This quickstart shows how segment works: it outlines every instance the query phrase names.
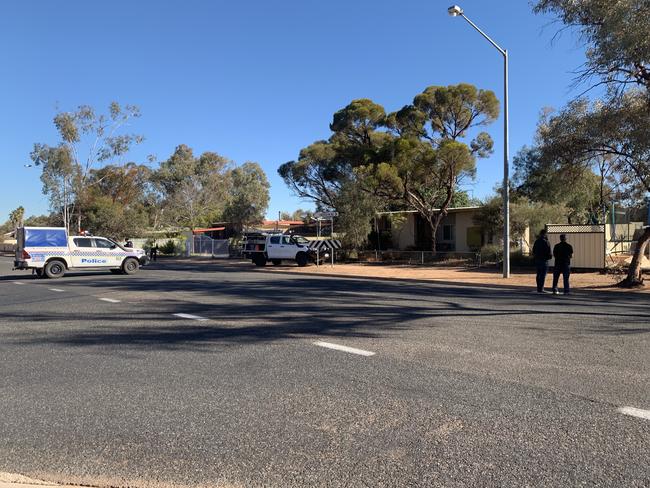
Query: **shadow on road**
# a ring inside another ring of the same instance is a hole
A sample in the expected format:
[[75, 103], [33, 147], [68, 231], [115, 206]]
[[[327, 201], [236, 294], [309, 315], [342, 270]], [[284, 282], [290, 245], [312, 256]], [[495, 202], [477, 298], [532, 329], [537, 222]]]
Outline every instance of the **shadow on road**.
[[[497, 318], [496, 326], [563, 334], [635, 335], [650, 333], [650, 304], [645, 296], [599, 292], [567, 298], [537, 295], [519, 287], [474, 287], [456, 283], [401, 281], [303, 276], [251, 271], [249, 265], [213, 264], [198, 268], [195, 263], [156, 264], [136, 277], [105, 277], [94, 279], [82, 275], [58, 281], [69, 289], [101, 289], [102, 293], [129, 293], [148, 297], [139, 304], [120, 303], [113, 312], [106, 312], [105, 308], [71, 311], [50, 306], [40, 307], [28, 314], [21, 310], [0, 312], [0, 317], [4, 323], [29, 323], [29, 331], [5, 334], [3, 339], [22, 344], [57, 344], [75, 346], [119, 346], [129, 348], [191, 348], [199, 350], [215, 343], [228, 344], [267, 342], [306, 336], [341, 337], [379, 337], [401, 329], [448, 326], [450, 318], [465, 318], [471, 326], [480, 327], [484, 317]], [[198, 315], [211, 320], [202, 322], [173, 317], [174, 312]], [[571, 320], [564, 327], [563, 317]], [[540, 326], [530, 326], [538, 320]]]

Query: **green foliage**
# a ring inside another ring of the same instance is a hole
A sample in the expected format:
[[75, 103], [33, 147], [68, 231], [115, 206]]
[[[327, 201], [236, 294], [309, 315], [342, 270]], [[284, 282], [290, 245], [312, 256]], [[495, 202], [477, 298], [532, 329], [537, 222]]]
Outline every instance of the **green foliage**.
[[563, 23], [577, 29], [586, 48], [587, 62], [582, 74], [583, 79], [596, 77], [616, 89], [624, 89], [629, 82], [635, 83], [648, 89], [650, 89], [650, 3], [646, 0], [537, 0], [535, 4], [535, 11], [539, 13], [550, 13], [556, 15]]
[[164, 220], [169, 224], [190, 229], [207, 226], [218, 220], [222, 215], [231, 185], [229, 172], [232, 164], [229, 160], [213, 152], [207, 152], [196, 158], [193, 153], [192, 149], [185, 145], [178, 145], [169, 159], [161, 163], [160, 167], [153, 177], [157, 185], [161, 189], [165, 210]]
[[149, 225], [149, 209], [147, 208], [148, 196], [153, 191], [150, 182], [152, 171], [147, 166], [130, 163], [123, 166], [109, 165], [96, 170], [91, 170], [87, 182], [88, 188], [80, 202], [85, 210], [84, 230], [88, 230], [97, 235], [103, 235], [112, 237], [118, 240], [128, 237], [139, 237]]
[[56, 214], [50, 214], [48, 215], [30, 216], [24, 220], [24, 226], [45, 227], [59, 227], [63, 225], [60, 215]]
[[24, 207], [20, 206], [10, 212], [9, 217], [9, 221], [12, 227], [15, 228], [22, 227], [23, 225], [24, 215], [25, 211]]
[[305, 223], [309, 223], [310, 222], [314, 212], [310, 210], [304, 210], [300, 208], [292, 212], [287, 212], [285, 211], [281, 212], [280, 217], [282, 220], [301, 221]]
[[562, 205], [567, 208], [567, 217], [570, 223], [588, 223], [596, 220], [605, 222], [605, 210], [610, 203], [614, 193], [613, 187], [616, 183], [613, 179], [608, 161], [601, 158], [590, 160], [582, 164], [572, 164], [543, 152], [550, 149], [537, 147], [532, 148], [524, 147], [514, 158], [515, 173], [512, 181], [516, 188], [514, 194], [533, 201], [556, 205]]
[[503, 253], [503, 249], [501, 246], [493, 244], [487, 244], [480, 248], [481, 260], [482, 263], [497, 263], [502, 261]]
[[467, 191], [457, 190], [454, 193], [452, 200], [450, 204], [450, 208], [470, 207], [477, 206], [481, 206], [483, 202], [479, 199], [474, 197], [470, 197]]
[[298, 196], [312, 200], [318, 205], [328, 208], [333, 208], [336, 196], [340, 190], [343, 182], [350, 177], [353, 172], [352, 165], [338, 158], [337, 148], [334, 144], [327, 141], [318, 141], [301, 150], [298, 160], [285, 163], [279, 167], [278, 172], [285, 182]]
[[616, 184], [627, 186], [629, 192], [638, 189], [650, 193], [650, 110], [648, 94], [633, 90], [621, 96], [610, 99], [606, 105], [600, 102], [590, 104], [585, 100], [578, 100], [571, 103], [564, 109], [551, 117], [540, 126], [539, 132], [541, 159], [548, 161], [557, 161], [557, 165], [564, 167], [578, 166], [591, 167], [595, 161], [606, 161]]
[[68, 228], [75, 213], [77, 230], [81, 230], [85, 209], [83, 203], [90, 201], [87, 194], [90, 190], [88, 182], [92, 172], [98, 165], [109, 162], [118, 163], [129, 151], [133, 146], [142, 142], [143, 138], [139, 135], [121, 132], [131, 119], [140, 117], [139, 108], [131, 105], [121, 106], [113, 101], [109, 106], [108, 114], [97, 114], [92, 107], [84, 105], [78, 107], [75, 112], [58, 112], [53, 119], [61, 142], [55, 146], [39, 143], [35, 144], [30, 156], [35, 164], [42, 167], [43, 193], [49, 197], [51, 210], [61, 213], [65, 224]]
[[[605, 100], [590, 104], [585, 100], [575, 100], [540, 129], [543, 158], [557, 158], [565, 164], [589, 165], [592, 160], [606, 160], [612, 168], [619, 186], [617, 193], [639, 199], [641, 192], [650, 192], [650, 35], [650, 3], [646, 0], [586, 0], [578, 2], [567, 0], [538, 0], [535, 5], [535, 11], [556, 14], [566, 25], [577, 28], [585, 45], [588, 62], [582, 74], [582, 80], [595, 78], [598, 84], [605, 84], [609, 88]], [[631, 286], [642, 282], [640, 254], [642, 250], [642, 238], [637, 244], [625, 284]]]
[[[317, 142], [301, 151], [298, 160], [283, 164], [278, 172], [298, 196], [314, 200], [318, 206], [337, 209], [342, 216], [351, 207], [343, 208], [349, 197], [338, 198], [346, 191], [354, 191], [360, 201], [367, 196], [377, 210], [389, 204], [416, 209], [435, 231], [452, 203], [458, 186], [466, 179], [475, 177], [476, 159], [491, 154], [493, 142], [487, 133], [479, 133], [467, 144], [460, 140], [469, 136], [470, 131], [493, 122], [498, 115], [499, 105], [494, 93], [465, 84], [446, 87], [430, 87], [416, 97], [413, 103], [396, 112], [387, 115], [381, 106], [367, 99], [354, 100], [349, 105], [335, 113], [330, 127], [333, 133], [329, 140]], [[359, 209], [355, 209], [355, 217], [350, 221], [359, 221]]]
[[[567, 223], [567, 207], [541, 202], [531, 202], [521, 198], [511, 201], [510, 209], [511, 238], [514, 242], [520, 239], [527, 240], [526, 230], [530, 228], [530, 237], [534, 236], [549, 223]], [[503, 200], [499, 195], [488, 200], [477, 211], [474, 217], [474, 223], [481, 228], [482, 232], [489, 235], [500, 237], [503, 231]]]
[[349, 249], [361, 249], [365, 247], [367, 243], [368, 237], [372, 230], [372, 224], [375, 213], [380, 204], [376, 200], [371, 194], [365, 192], [359, 191], [355, 184], [350, 182], [343, 187], [336, 200], [336, 207], [339, 212], [339, 216], [335, 223], [337, 227], [336, 232], [342, 234], [342, 242], [343, 246]]
[[166, 241], [163, 245], [159, 247], [159, 251], [161, 254], [170, 255], [175, 255], [179, 253], [178, 251], [178, 247], [175, 241], [171, 240]]
[[474, 178], [476, 170], [476, 159], [490, 154], [492, 150], [492, 141], [488, 133], [480, 132], [468, 145], [460, 140], [466, 137], [470, 130], [489, 124], [498, 117], [499, 105], [494, 92], [482, 90], [466, 83], [447, 87], [429, 87], [421, 94], [415, 97], [413, 104], [387, 116], [389, 127], [397, 136], [392, 164], [399, 179], [402, 191], [401, 200], [409, 207], [416, 209], [430, 226], [433, 238], [432, 247], [434, 252], [436, 230], [452, 204], [457, 188], [464, 180]]
[[269, 201], [269, 193], [270, 185], [264, 172], [258, 163], [248, 162], [231, 171], [230, 177], [232, 184], [229, 200], [223, 213], [224, 220], [233, 223], [238, 231], [249, 225], [259, 223], [263, 220]]

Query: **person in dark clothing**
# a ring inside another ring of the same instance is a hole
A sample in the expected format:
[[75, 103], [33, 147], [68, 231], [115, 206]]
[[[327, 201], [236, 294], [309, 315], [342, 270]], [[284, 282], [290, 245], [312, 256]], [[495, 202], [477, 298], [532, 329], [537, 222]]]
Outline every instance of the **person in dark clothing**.
[[157, 243], [154, 243], [150, 250], [150, 257], [151, 261], [157, 261], [158, 247]]
[[124, 247], [129, 248], [133, 248], [133, 242], [129, 239], [127, 237]]
[[558, 284], [560, 273], [563, 277], [564, 294], [567, 295], [570, 293], [570, 286], [569, 282], [570, 272], [570, 264], [573, 253], [573, 249], [571, 245], [566, 242], [566, 235], [562, 234], [560, 237], [560, 243], [554, 246], [553, 250], [553, 254], [555, 261], [553, 272], [553, 294], [559, 295]]
[[532, 252], [534, 257], [534, 261], [536, 268], [537, 276], [536, 274], [537, 293], [545, 293], [544, 288], [545, 281], [548, 270], [548, 262], [552, 257], [550, 245], [547, 236], [547, 232], [544, 228], [540, 233], [538, 238], [534, 243]]

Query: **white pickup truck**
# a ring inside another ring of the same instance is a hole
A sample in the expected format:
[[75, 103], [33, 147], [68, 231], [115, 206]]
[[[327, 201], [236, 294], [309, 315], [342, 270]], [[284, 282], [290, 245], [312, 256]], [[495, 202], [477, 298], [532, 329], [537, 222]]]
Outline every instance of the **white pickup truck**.
[[60, 278], [69, 270], [107, 269], [114, 273], [133, 274], [137, 272], [140, 266], [146, 264], [147, 259], [144, 249], [126, 248], [107, 238], [94, 236], [68, 236], [65, 228], [45, 227], [23, 227], [16, 230], [16, 238], [17, 242], [14, 269], [27, 270], [34, 270], [38, 277]]
[[252, 261], [256, 266], [265, 266], [269, 260], [275, 265], [279, 265], [286, 260], [295, 261], [298, 265], [302, 267], [307, 265], [309, 261], [315, 261], [317, 258], [316, 252], [309, 247], [307, 239], [296, 236], [281, 234], [256, 234], [247, 236], [244, 246], [244, 256]]

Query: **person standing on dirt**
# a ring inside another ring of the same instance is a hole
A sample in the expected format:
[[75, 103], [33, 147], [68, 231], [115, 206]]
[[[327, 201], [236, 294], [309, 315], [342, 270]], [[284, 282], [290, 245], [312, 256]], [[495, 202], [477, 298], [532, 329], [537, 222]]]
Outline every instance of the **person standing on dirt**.
[[555, 258], [555, 262], [553, 272], [553, 295], [559, 295], [558, 284], [560, 273], [563, 277], [564, 295], [568, 295], [570, 292], [570, 285], [569, 281], [570, 275], [570, 264], [573, 253], [573, 249], [571, 245], [566, 242], [566, 235], [563, 233], [560, 237], [560, 243], [556, 244], [553, 249], [553, 257]]
[[536, 277], [537, 293], [545, 293], [544, 288], [545, 281], [548, 270], [548, 262], [552, 257], [550, 245], [548, 241], [546, 229], [541, 230], [538, 238], [535, 242], [532, 251], [536, 268]]

